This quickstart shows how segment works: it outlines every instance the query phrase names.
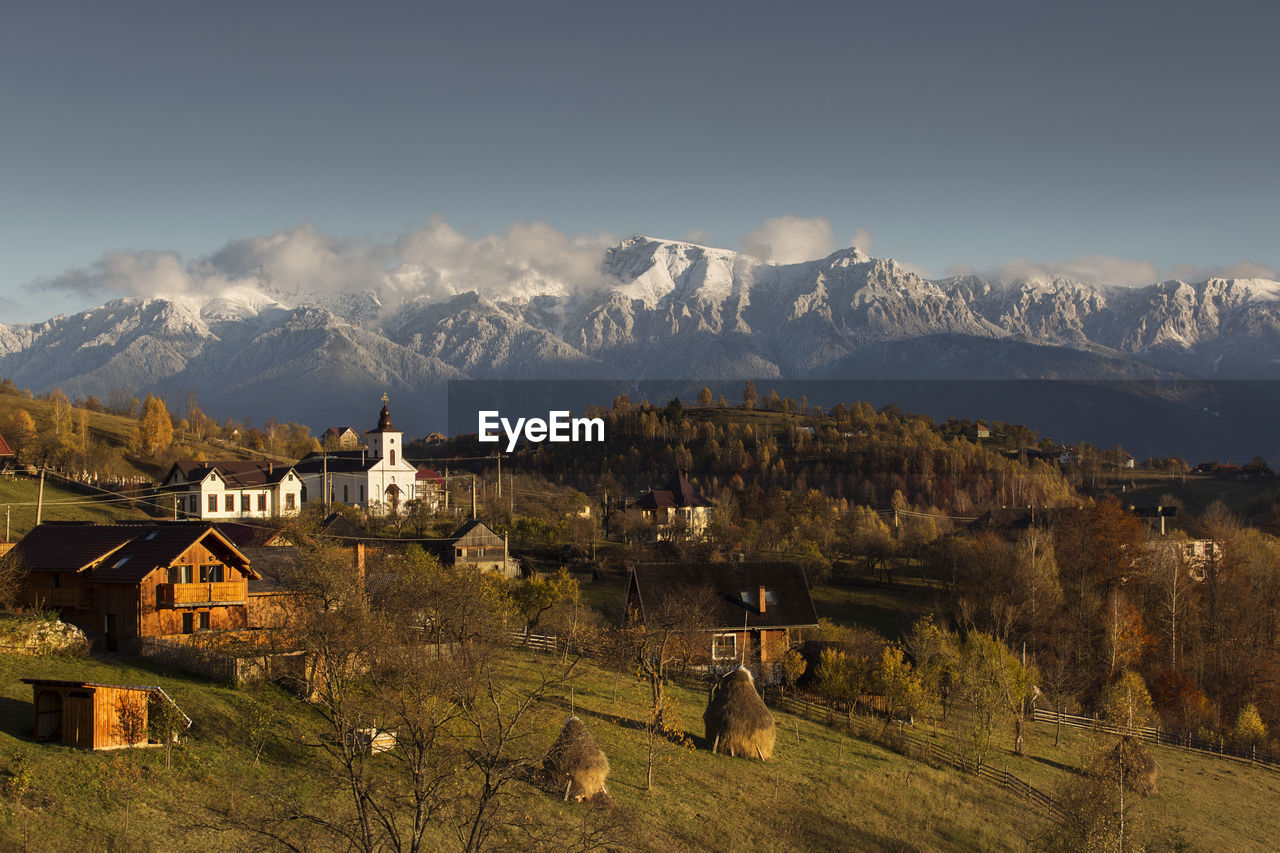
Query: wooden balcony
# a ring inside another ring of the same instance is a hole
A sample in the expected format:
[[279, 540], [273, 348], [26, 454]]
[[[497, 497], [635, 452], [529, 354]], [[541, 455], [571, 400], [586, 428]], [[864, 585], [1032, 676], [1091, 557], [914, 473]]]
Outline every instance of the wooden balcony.
[[247, 600], [247, 583], [243, 581], [226, 582], [184, 583], [165, 583], [157, 585], [157, 607], [166, 608], [178, 608], [245, 604]]

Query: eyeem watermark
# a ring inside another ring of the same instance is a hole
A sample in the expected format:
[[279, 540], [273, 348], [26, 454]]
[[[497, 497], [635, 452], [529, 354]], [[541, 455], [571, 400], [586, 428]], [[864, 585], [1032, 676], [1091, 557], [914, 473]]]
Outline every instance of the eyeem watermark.
[[499, 426], [507, 439], [506, 453], [513, 452], [521, 438], [532, 443], [547, 441], [556, 443], [581, 442], [603, 442], [605, 433], [603, 418], [571, 418], [568, 410], [550, 411], [547, 418], [517, 418], [514, 424], [495, 410], [483, 410], [478, 412], [478, 441], [483, 442], [496, 442], [500, 441]]

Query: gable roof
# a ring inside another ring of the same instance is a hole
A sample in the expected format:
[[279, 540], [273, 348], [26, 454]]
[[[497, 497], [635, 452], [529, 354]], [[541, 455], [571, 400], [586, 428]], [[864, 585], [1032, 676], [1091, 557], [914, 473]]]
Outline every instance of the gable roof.
[[[310, 452], [294, 465], [294, 469], [300, 474], [319, 474], [326, 470], [331, 474], [362, 472], [374, 468], [381, 458], [362, 450], [345, 451]], [[327, 466], [325, 461], [327, 455]]]
[[701, 495], [682, 472], [677, 471], [663, 489], [651, 490], [633, 502], [632, 506], [641, 509], [653, 509], [667, 507], [712, 507], [713, 503]]
[[445, 545], [452, 546], [465, 538], [474, 534], [477, 538], [494, 539], [501, 541], [503, 537], [482, 521], [474, 518], [463, 523], [446, 541]]
[[215, 471], [232, 488], [258, 488], [280, 482], [293, 469], [291, 465], [248, 461], [204, 461], [184, 460], [175, 463], [163, 481], [168, 484], [176, 471], [186, 483], [201, 482]]
[[2, 435], [0, 435], [0, 456], [12, 456], [14, 453]]
[[[792, 563], [742, 562], [719, 563], [640, 563], [632, 569], [629, 593], [635, 592], [641, 620], [645, 619], [645, 608], [656, 606], [661, 599], [706, 586], [715, 596], [706, 630], [716, 630], [816, 626], [818, 621], [803, 569], [800, 565]], [[775, 597], [766, 603], [766, 612], [760, 614], [757, 599], [761, 585]]]
[[82, 522], [46, 522], [36, 527], [14, 546], [5, 559], [19, 561], [26, 571], [90, 572], [89, 578], [95, 582], [118, 583], [138, 583], [157, 568], [169, 566], [194, 544], [202, 543], [229, 563], [256, 577], [248, 558], [211, 524], [196, 522], [164, 522], [145, 524], [98, 524]]
[[342, 427], [329, 427], [323, 432], [321, 438], [336, 437], [340, 437], [348, 433], [358, 438], [358, 434], [354, 428], [349, 426]]

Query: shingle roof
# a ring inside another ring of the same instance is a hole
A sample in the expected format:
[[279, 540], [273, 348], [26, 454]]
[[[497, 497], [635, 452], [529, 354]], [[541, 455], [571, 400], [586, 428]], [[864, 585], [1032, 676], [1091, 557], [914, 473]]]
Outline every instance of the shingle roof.
[[36, 527], [14, 546], [5, 559], [20, 561], [25, 570], [69, 572], [89, 570], [92, 581], [112, 583], [138, 583], [157, 568], [170, 565], [188, 548], [200, 541], [232, 565], [237, 565], [254, 577], [248, 559], [210, 524], [197, 522], [168, 522], [145, 524], [96, 524], [80, 522], [46, 522]]
[[12, 450], [1, 434], [0, 436], [0, 456], [9, 456], [14, 455]]
[[[642, 615], [645, 607], [653, 607], [664, 597], [705, 586], [716, 596], [707, 630], [807, 626], [816, 625], [818, 621], [802, 566], [790, 563], [725, 562], [721, 563], [641, 563], [632, 570], [632, 583], [639, 596]], [[759, 613], [758, 596], [761, 585], [774, 596], [772, 601], [766, 601], [766, 613]]]
[[[327, 469], [330, 474], [338, 473], [361, 472], [373, 467], [378, 461], [378, 457], [358, 451], [332, 451], [327, 453]], [[292, 467], [300, 474], [319, 474], [326, 469], [325, 458], [326, 454], [322, 452], [313, 452], [308, 454]]]
[[638, 498], [631, 506], [642, 509], [653, 509], [667, 507], [710, 507], [714, 504], [699, 493], [683, 473], [677, 471], [663, 489], [652, 490]]
[[246, 488], [260, 487], [280, 482], [293, 467], [289, 465], [248, 461], [199, 461], [186, 460], [176, 462], [165, 479], [167, 483], [175, 470], [182, 475], [182, 479], [188, 483], [203, 481], [211, 472], [216, 471], [231, 487]]

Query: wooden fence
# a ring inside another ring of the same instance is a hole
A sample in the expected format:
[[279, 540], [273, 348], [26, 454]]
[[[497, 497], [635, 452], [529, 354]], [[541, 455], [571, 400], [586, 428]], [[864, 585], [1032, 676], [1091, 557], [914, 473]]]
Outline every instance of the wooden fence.
[[838, 724], [858, 737], [878, 743], [924, 761], [951, 766], [975, 775], [982, 779], [1001, 785], [1057, 819], [1062, 817], [1061, 809], [1050, 795], [1005, 769], [997, 768], [985, 763], [976, 763], [934, 737], [930, 737], [902, 728], [887, 729], [882, 720], [860, 716], [845, 717], [827, 704], [801, 697], [773, 694], [766, 697], [769, 704], [777, 709], [826, 725]]
[[1036, 707], [1031, 718], [1037, 722], [1043, 722], [1117, 735], [1129, 735], [1161, 745], [1193, 752], [1203, 755], [1238, 761], [1280, 772], [1280, 758], [1253, 748], [1235, 746], [1221, 741], [1208, 741], [1174, 733], [1155, 727], [1136, 727], [1129, 729], [1112, 725], [1094, 718], [1051, 712]]

